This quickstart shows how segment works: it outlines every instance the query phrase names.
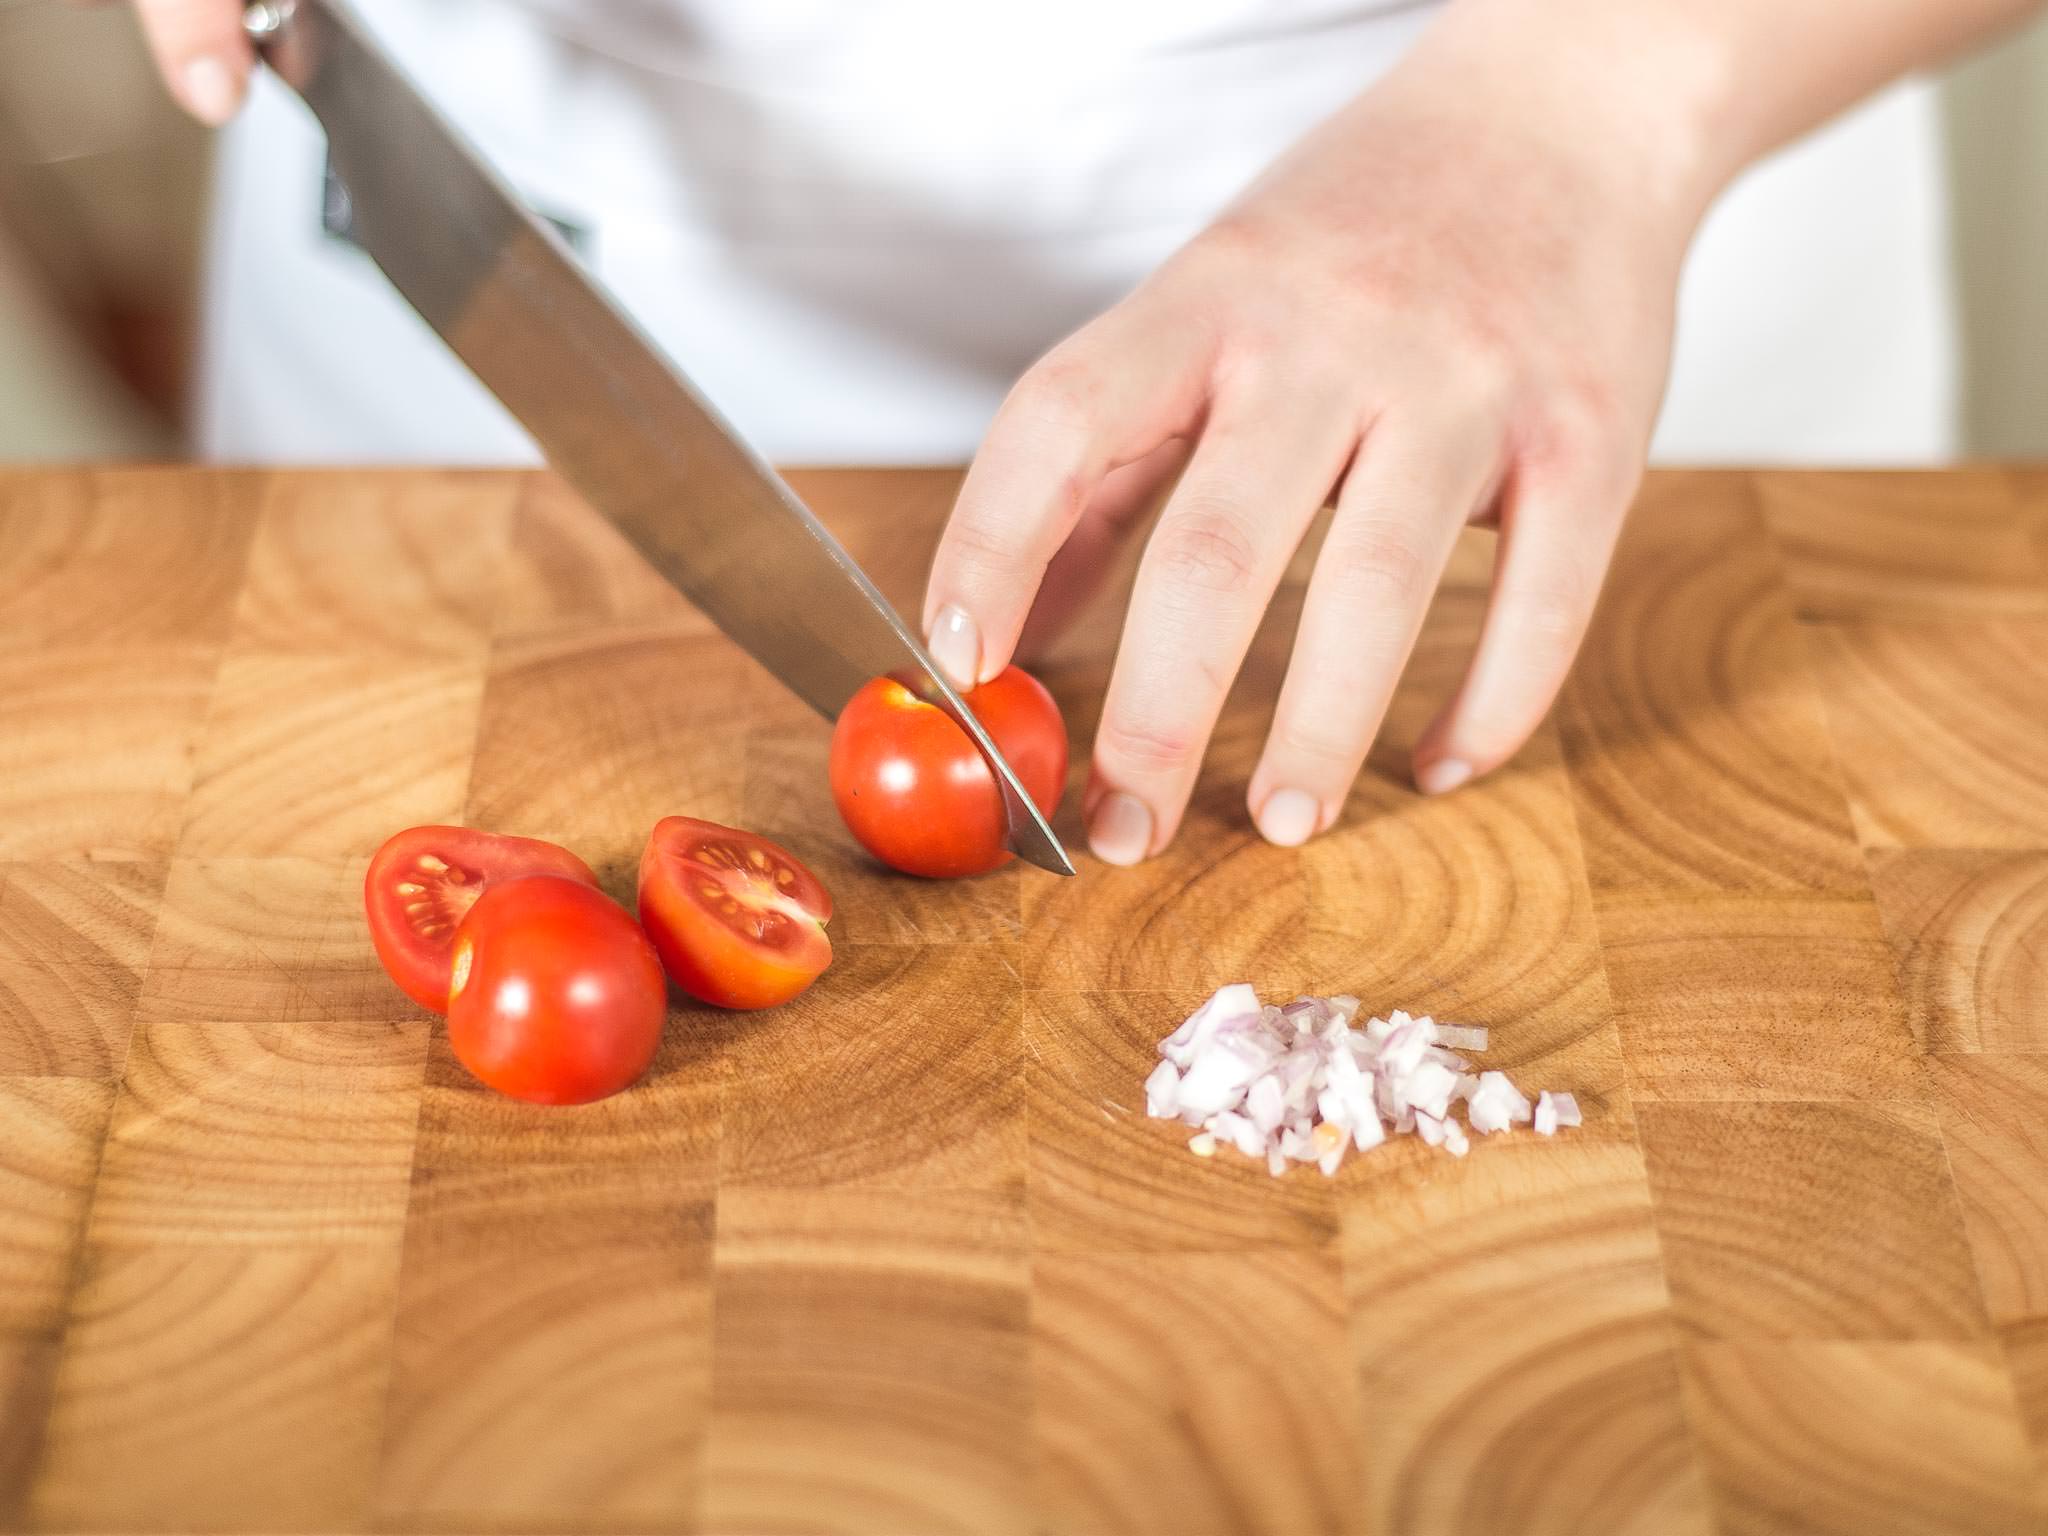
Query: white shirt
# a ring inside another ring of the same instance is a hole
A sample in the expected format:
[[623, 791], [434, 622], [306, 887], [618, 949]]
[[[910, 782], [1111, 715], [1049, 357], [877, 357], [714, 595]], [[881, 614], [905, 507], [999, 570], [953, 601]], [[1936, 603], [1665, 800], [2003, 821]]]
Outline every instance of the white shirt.
[[[645, 327], [768, 456], [788, 463], [964, 461], [1012, 379], [1054, 341], [1122, 296], [1298, 136], [1384, 72], [1434, 15], [1431, 4], [1355, 0], [638, 0], [357, 0], [404, 65], [539, 209], [587, 230], [589, 262]], [[1951, 446], [1953, 351], [1931, 102], [1899, 92], [1750, 178], [1716, 210], [1687, 273], [1676, 370], [1658, 448], [1667, 457], [1915, 460], [1942, 456]], [[323, 232], [319, 216], [323, 143], [308, 113], [274, 81], [263, 77], [224, 149], [205, 327], [201, 436], [208, 455], [231, 460], [489, 462], [531, 459], [532, 446], [353, 249]]]

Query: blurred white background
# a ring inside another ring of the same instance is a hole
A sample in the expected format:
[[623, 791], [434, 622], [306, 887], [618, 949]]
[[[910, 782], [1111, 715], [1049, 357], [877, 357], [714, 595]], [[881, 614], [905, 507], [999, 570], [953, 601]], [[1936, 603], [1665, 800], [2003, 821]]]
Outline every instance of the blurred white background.
[[[42, 461], [111, 457], [178, 457], [191, 441], [197, 403], [192, 376], [213, 143], [173, 111], [154, 81], [128, 9], [0, 0], [0, 459]], [[1789, 378], [1855, 393], [1871, 383], [1848, 367], [1829, 385], [1830, 336], [1762, 303], [1745, 311], [1738, 295], [1714, 294], [1714, 319], [1687, 312], [1673, 400], [1687, 427], [1660, 440], [1665, 458], [1746, 457], [1799, 460], [2048, 457], [2048, 162], [2048, 27], [2039, 27], [1931, 85], [1922, 83], [1861, 114], [1866, 122], [1793, 152], [1725, 222], [1768, 220], [1772, 199], [1825, 200], [1845, 247], [1872, 217], [1895, 218], [1904, 199], [1953, 289], [1936, 324], [1922, 317], [1896, 350], [1900, 367], [1954, 374], [1953, 429], [1933, 438], [1889, 438], [1879, 422], [1858, 441], [1802, 428], [1798, 390], [1773, 399], [1770, 377], [1739, 391], [1705, 361], [1727, 326], [1765, 327]], [[1902, 166], [1888, 122], [1921, 126], [1937, 124], [1929, 166]], [[1839, 252], [1793, 252], [1784, 258], [1840, 261]]]

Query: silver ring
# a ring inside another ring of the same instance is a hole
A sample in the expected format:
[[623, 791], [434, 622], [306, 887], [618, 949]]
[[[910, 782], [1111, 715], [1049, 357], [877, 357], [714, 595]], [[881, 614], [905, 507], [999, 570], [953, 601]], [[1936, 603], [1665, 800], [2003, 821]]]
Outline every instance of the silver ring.
[[243, 17], [243, 31], [253, 42], [262, 43], [274, 39], [285, 27], [289, 21], [293, 10], [293, 0], [257, 0], [246, 7]]

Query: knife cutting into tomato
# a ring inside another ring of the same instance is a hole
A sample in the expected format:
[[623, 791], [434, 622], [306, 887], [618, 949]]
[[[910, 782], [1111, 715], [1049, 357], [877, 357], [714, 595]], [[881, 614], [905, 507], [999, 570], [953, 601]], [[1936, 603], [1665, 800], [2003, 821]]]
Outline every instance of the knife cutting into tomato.
[[263, 0], [245, 10], [244, 25], [266, 64], [305, 101], [326, 134], [331, 165], [349, 195], [352, 237], [456, 355], [526, 428], [554, 467], [635, 546], [652, 567], [829, 721], [876, 676], [894, 677], [944, 711], [973, 742], [1001, 794], [1006, 846], [1035, 865], [1066, 875], [1075, 871], [1045, 815], [972, 709], [936, 669], [922, 643], [842, 546], [591, 276], [552, 225], [534, 214], [398, 69], [344, 0]]

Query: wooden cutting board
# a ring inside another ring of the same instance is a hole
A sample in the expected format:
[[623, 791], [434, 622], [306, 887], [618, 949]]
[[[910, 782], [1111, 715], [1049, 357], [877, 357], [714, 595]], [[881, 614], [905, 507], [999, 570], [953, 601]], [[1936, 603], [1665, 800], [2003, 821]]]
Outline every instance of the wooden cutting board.
[[[1241, 798], [1285, 656], [1297, 585], [1257, 645], [1179, 842], [1149, 866], [924, 885], [870, 867], [837, 825], [825, 784], [827, 731], [654, 579], [550, 478], [508, 473], [227, 474], [146, 470], [0, 475], [0, 1512], [19, 1526], [68, 1530], [916, 1532], [2026, 1532], [2048, 1517], [2048, 475], [1673, 474], [1653, 478], [1625, 540], [1595, 632], [1555, 719], [1507, 771], [1436, 802], [1406, 787], [1405, 748], [1455, 677], [1481, 617], [1490, 538], [1470, 535], [1342, 825], [1303, 851], [1267, 848], [1248, 829]], [[481, 1092], [376, 967], [358, 915], [364, 856], [392, 829], [440, 819], [558, 839], [584, 852], [624, 897], [647, 829], [669, 811], [744, 824], [789, 842], [836, 892], [838, 964], [812, 995], [766, 1016], [679, 1009], [651, 1078], [599, 1107], [540, 1111]], [[1282, 1180], [1136, 1114], [1155, 1041], [1215, 985], [1240, 979], [1275, 997], [1341, 990], [1495, 1030], [1490, 1062], [1588, 1105], [1583, 1132], [1485, 1139], [1463, 1163], [1413, 1144]], [[899, 602], [913, 604], [951, 475], [807, 474], [799, 486]], [[1118, 628], [1107, 603], [1044, 671], [1085, 744]]]

